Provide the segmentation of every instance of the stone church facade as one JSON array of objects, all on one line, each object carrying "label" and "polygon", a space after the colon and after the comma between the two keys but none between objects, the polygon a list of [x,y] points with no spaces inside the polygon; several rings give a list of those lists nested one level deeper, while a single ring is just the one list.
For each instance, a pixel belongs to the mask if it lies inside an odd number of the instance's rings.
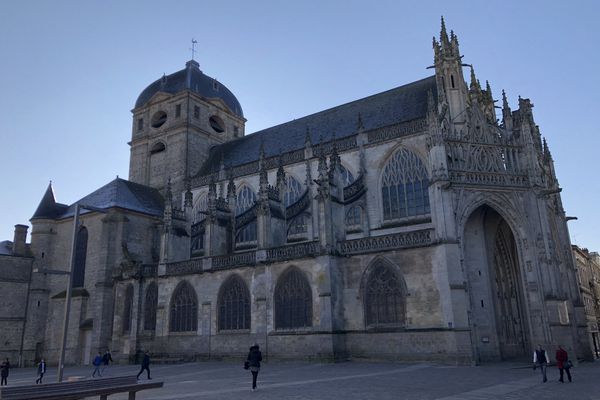
[{"label": "stone church facade", "polygon": [[[502,115],[498,121],[490,84],[481,85],[472,68],[466,81],[457,37],[442,26],[440,38],[434,40],[434,76],[245,136],[243,110],[234,95],[221,83],[203,74],[193,59],[182,70],[157,80],[142,92],[134,107],[129,180],[117,179],[80,200],[82,212],[76,232],[72,303],[67,345],[67,363],[87,363],[97,350],[110,348],[119,360],[132,360],[144,348],[158,358],[196,359],[243,356],[250,344],[257,342],[268,357],[314,359],[378,358],[466,363],[529,357],[534,344],[562,345],[580,357],[590,357],[584,310],[578,290],[565,217],[551,153],[534,120],[531,100],[520,98],[514,112],[502,93]],[[42,354],[57,362],[68,276],[32,273],[23,357],[31,361]],[[68,270],[73,232],[74,207],[57,203],[50,186],[32,220],[31,250],[37,269]]]}]

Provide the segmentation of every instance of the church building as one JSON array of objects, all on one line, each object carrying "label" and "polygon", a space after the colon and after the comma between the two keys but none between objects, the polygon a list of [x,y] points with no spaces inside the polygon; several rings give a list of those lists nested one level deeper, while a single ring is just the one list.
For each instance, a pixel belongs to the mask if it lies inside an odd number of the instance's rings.
[{"label": "church building", "polygon": [[[203,72],[195,60],[188,61],[183,69],[154,81],[141,92],[132,111],[129,180],[116,179],[78,201],[78,224],[74,229],[75,206],[58,203],[50,184],[30,222],[32,270],[27,295],[28,306],[20,353],[28,364],[42,356],[56,364],[60,350],[67,286],[71,280],[72,293],[66,349],[66,364],[89,363],[95,353],[109,349],[118,361],[132,361],[145,349],[158,359],[194,360],[244,357],[250,345],[258,342],[265,356],[275,359],[335,360],[357,358],[436,361],[466,364],[529,357],[536,343],[552,348],[559,343],[582,359],[591,356],[568,232],[552,155],[534,119],[532,101],[520,97],[513,111],[503,91],[498,108],[489,83],[482,85],[471,66],[463,63],[456,34],[447,32],[442,19],[441,35],[433,40],[433,76],[247,135],[245,114],[232,91]],[[71,276],[50,271],[69,271],[73,241],[74,259]]]}]

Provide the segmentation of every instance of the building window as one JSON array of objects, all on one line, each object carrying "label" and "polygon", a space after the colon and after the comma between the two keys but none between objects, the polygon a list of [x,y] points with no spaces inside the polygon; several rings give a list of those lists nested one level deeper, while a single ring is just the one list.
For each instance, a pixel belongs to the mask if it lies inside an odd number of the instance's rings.
[{"label": "building window", "polygon": [[310,286],[306,278],[302,272],[295,268],[291,268],[281,276],[275,290],[274,298],[275,306],[275,323],[276,329],[292,329],[312,326],[312,294]]},{"label": "building window", "polygon": [[123,333],[129,333],[131,328],[132,313],[133,305],[133,301],[134,289],[132,284],[128,284],[125,293],[125,297],[123,305]]},{"label": "building window", "polygon": [[170,332],[180,332],[197,331],[198,308],[197,305],[197,300],[194,288],[187,282],[183,280],[177,287],[172,297],[170,309]]},{"label": "building window", "polygon": [[194,108],[194,118],[199,119],[200,117],[200,110],[199,106],[195,105]]},{"label": "building window", "polygon": [[427,171],[421,161],[415,154],[408,150],[404,149],[400,149],[392,156],[383,169],[382,182],[382,190],[383,214],[384,220],[391,220],[408,217],[427,214],[430,212],[429,196],[428,188],[429,184]]},{"label": "building window", "polygon": [[142,131],[144,127],[144,122],[143,118],[139,118],[137,121],[137,129],[138,131]]},{"label": "building window", "polygon": [[165,144],[161,142],[157,142],[151,147],[150,152],[151,155],[154,154],[158,153],[163,152],[166,148]]},{"label": "building window", "polygon": [[219,318],[218,323],[219,330],[239,330],[250,329],[250,295],[245,283],[239,276],[234,275],[228,278],[222,286],[218,302]]},{"label": "building window", "polygon": [[156,328],[156,319],[158,296],[158,288],[156,283],[152,282],[147,286],[144,307],[144,330],[150,331],[154,331]]},{"label": "building window", "polygon": [[344,165],[339,164],[339,167],[341,171],[342,181],[345,187],[349,185],[354,182],[355,179],[352,173],[343,166]]},{"label": "building window", "polygon": [[284,195],[284,204],[286,207],[293,204],[300,198],[304,191],[302,184],[291,175],[287,175],[286,180],[286,187]]},{"label": "building window", "polygon": [[225,130],[225,124],[221,118],[215,115],[214,115],[209,118],[209,123],[211,127],[215,132],[219,133],[223,133]]},{"label": "building window", "polygon": [[86,258],[87,250],[88,236],[88,232],[85,227],[81,227],[78,232],[77,237],[75,259],[75,263],[73,272],[72,285],[73,288],[78,287],[84,287],[85,277]]},{"label": "building window", "polygon": [[175,117],[178,118],[181,116],[181,104],[177,104],[176,106],[175,113]]},{"label": "building window", "polygon": [[233,129],[234,133],[234,137],[236,137],[236,139],[239,135],[239,128],[238,126],[234,126]]},{"label": "building window", "polygon": [[194,219],[194,223],[197,223],[203,221],[206,217],[206,213],[208,209],[208,195],[204,194],[200,196],[199,197],[194,206],[194,212],[193,210]]},{"label": "building window", "polygon": [[354,226],[361,225],[362,223],[362,210],[360,206],[353,206],[347,211],[346,216],[346,226]]},{"label": "building window", "polygon": [[300,214],[291,220],[288,225],[288,236],[291,236],[303,234],[307,232],[307,218],[305,214]]},{"label": "building window", "polygon": [[[240,215],[252,207],[256,201],[256,194],[247,186],[243,186],[238,192],[236,200],[236,216]],[[236,243],[244,243],[257,241],[257,227],[256,220],[255,220],[238,229],[236,236]]]},{"label": "building window", "polygon": [[377,264],[368,277],[366,286],[365,297],[365,306],[366,322],[368,326],[385,325],[393,324],[403,326],[405,322],[405,296],[404,296],[401,283],[397,275],[392,271],[390,267],[382,264]]}]

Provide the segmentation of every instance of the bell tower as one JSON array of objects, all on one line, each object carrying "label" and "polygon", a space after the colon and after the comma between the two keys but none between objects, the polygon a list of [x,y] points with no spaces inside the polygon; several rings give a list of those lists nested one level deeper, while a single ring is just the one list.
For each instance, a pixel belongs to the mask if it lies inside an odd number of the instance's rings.
[{"label": "bell tower", "polygon": [[130,181],[156,188],[165,196],[167,184],[170,178],[174,204],[180,203],[187,179],[194,175],[208,157],[210,147],[244,136],[245,120],[240,104],[232,92],[217,80],[202,73],[198,61],[190,60],[182,70],[169,75],[165,75],[151,84],[140,94],[132,111],[133,117],[129,177]]}]

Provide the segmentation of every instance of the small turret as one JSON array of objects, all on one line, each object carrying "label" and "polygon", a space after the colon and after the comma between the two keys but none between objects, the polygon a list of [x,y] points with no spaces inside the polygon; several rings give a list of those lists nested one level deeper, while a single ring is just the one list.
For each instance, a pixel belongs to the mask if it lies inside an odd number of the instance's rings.
[{"label": "small turret", "polygon": [[511,133],[513,128],[513,123],[512,112],[508,103],[507,97],[504,90],[502,92],[503,108],[502,106],[503,125],[507,132],[507,133]]}]

